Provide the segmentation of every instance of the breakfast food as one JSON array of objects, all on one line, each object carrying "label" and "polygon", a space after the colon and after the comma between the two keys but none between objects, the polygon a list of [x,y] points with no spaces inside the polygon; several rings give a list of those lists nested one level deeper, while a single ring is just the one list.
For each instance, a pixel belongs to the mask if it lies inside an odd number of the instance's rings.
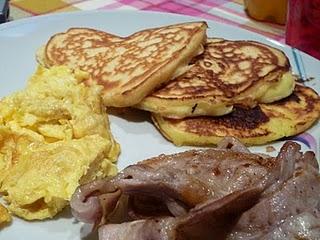
[{"label": "breakfast food", "polygon": [[104,86],[103,99],[106,106],[124,107],[136,104],[153,91],[156,87],[182,73],[188,68],[188,64],[191,59],[203,51],[203,44],[206,39],[206,29],[207,27],[205,22],[191,22],[144,30],[133,34],[127,37],[121,38],[107,33],[104,37],[102,32],[88,29],[70,29],[64,33],[55,34],[38,53],[37,59],[46,66],[66,65],[73,69],[77,68],[90,73],[90,78],[86,82],[89,84],[98,84]]},{"label": "breakfast food", "polygon": [[320,97],[311,89],[295,83],[295,78],[290,71],[290,64],[283,52],[263,44],[251,41],[236,41],[209,38],[204,47],[206,24],[202,22],[194,22],[144,30],[127,37],[121,37],[97,30],[85,28],[73,28],[53,36],[46,45],[37,50],[37,59],[41,66],[30,80],[26,88],[3,99],[0,103],[0,190],[8,209],[0,205],[0,224],[12,221],[9,212],[28,220],[52,218],[70,203],[72,212],[77,219],[94,225],[94,229],[98,230],[100,240],[150,239],[171,240],[251,239],[316,239],[320,234],[319,196],[320,192],[318,165],[312,152],[301,153],[297,144],[289,142],[284,145],[276,158],[261,154],[253,154],[235,138],[225,138],[216,149],[193,150],[182,153],[158,156],[127,167],[117,175],[116,161],[120,150],[110,131],[109,122],[104,106],[126,107],[131,106],[152,112],[153,122],[165,136],[177,145],[207,145],[216,144],[225,136],[236,136],[245,144],[262,144],[282,137],[299,133],[310,127],[320,116]]},{"label": "breakfast food", "polygon": [[[253,154],[235,139],[227,138],[221,143],[217,149],[196,150],[170,155],[163,155],[140,162],[125,169],[116,176],[110,179],[96,181],[79,187],[72,198],[71,205],[74,216],[81,221],[95,224],[98,228],[100,240],[137,239],[141,240],[150,239],[172,240],[176,239],[211,240],[213,235],[217,239],[276,239],[272,237],[280,235],[285,239],[290,239],[294,236],[313,236],[320,231],[318,223],[320,216],[319,208],[320,180],[318,170],[318,164],[312,152],[301,153],[299,145],[293,142],[286,142],[276,158]],[[278,210],[274,211],[276,205]]]},{"label": "breakfast food", "polygon": [[187,72],[171,81],[142,100],[136,107],[155,113],[164,117],[175,118],[183,118],[193,116],[220,116],[231,112],[234,105],[240,105],[252,108],[259,103],[270,103],[288,96],[292,93],[295,83],[295,79],[290,71],[290,64],[287,58],[283,52],[277,49],[258,42],[248,41],[234,41],[222,39],[209,38],[206,43],[203,54],[194,58],[191,63]]},{"label": "breakfast food", "polygon": [[116,174],[117,170],[115,165],[119,152],[119,146],[114,139],[110,131],[108,117],[103,106],[101,96],[102,87],[98,86],[87,87],[81,82],[88,78],[88,74],[81,71],[72,71],[63,65],[49,69],[39,68],[30,79],[26,88],[2,99],[0,105],[0,189],[8,205],[9,210],[16,215],[29,220],[53,217],[67,205],[70,198],[77,186],[97,179]]},{"label": "breakfast food", "polygon": [[275,239],[283,240],[300,239],[317,240],[320,235],[320,226],[319,228],[320,217],[319,200],[320,188],[319,167],[318,162],[313,152],[309,152],[301,153],[298,143],[288,142],[283,145],[276,159],[279,163],[278,167],[270,174],[275,174],[271,185],[265,190],[256,204],[249,210],[243,213],[227,238],[228,240],[249,239],[260,239],[264,240]]},{"label": "breakfast food", "polygon": [[10,223],[12,219],[10,214],[6,208],[1,204],[0,205],[0,228],[4,225]]},{"label": "breakfast food", "polygon": [[[55,52],[60,52],[60,54],[65,55],[71,57],[71,56],[78,57],[69,62],[68,61],[68,66],[73,68],[73,69],[77,68],[78,62],[85,59],[89,58],[89,53],[94,49],[97,51],[102,50],[96,53],[104,53],[105,49],[104,47],[108,44],[111,44],[122,40],[122,38],[116,36],[105,32],[94,29],[84,28],[72,28],[67,31],[67,34],[61,33],[57,34],[53,37],[58,38],[59,43],[57,43],[58,46]],[[36,54],[36,58],[38,62],[41,65],[49,68],[51,64],[48,61],[46,57],[46,46],[41,46],[38,50]],[[84,59],[80,59],[80,52],[84,53]],[[85,38],[85,42],[80,42],[84,40]],[[78,42],[78,44],[74,43]]]},{"label": "breakfast food", "polygon": [[294,91],[289,97],[273,103],[267,104],[260,104],[254,108],[248,109],[236,107],[232,113],[218,117],[201,116],[182,119],[172,119],[163,117],[159,115],[153,114],[152,119],[155,125],[166,138],[177,145],[208,145],[217,144],[224,136],[233,136],[238,138],[244,143],[248,145],[255,145],[267,143],[281,138],[295,135],[304,131],[310,127],[313,123],[319,119],[320,115],[320,97],[310,88],[297,84]]}]

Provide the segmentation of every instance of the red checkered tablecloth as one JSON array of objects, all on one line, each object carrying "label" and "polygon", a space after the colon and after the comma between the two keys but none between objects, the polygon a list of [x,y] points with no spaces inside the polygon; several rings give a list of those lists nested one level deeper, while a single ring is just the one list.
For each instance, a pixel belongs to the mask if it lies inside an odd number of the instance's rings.
[{"label": "red checkered tablecloth", "polygon": [[243,0],[170,0],[143,0],[139,1],[135,0],[11,0],[10,2],[11,20],[56,12],[63,12],[85,10],[98,10],[127,9],[135,11],[142,10],[168,12],[201,17],[205,19],[213,20],[246,29],[250,31],[262,34],[268,37],[284,43],[284,27],[279,25],[255,21],[247,16],[244,10],[243,4]]}]

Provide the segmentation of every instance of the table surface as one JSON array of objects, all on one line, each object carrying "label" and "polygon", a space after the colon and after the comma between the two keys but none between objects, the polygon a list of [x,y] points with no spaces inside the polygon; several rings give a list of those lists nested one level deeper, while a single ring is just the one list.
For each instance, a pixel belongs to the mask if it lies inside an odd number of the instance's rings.
[{"label": "table surface", "polygon": [[284,42],[284,26],[256,21],[248,17],[244,11],[243,0],[173,0],[171,1],[165,0],[89,0],[10,0],[10,20],[13,21],[18,19],[51,13],[90,10],[110,10],[115,9],[142,10],[168,12],[181,14],[195,16],[210,20],[213,20],[235,26],[254,32],[259,33],[269,38],[282,42]]}]

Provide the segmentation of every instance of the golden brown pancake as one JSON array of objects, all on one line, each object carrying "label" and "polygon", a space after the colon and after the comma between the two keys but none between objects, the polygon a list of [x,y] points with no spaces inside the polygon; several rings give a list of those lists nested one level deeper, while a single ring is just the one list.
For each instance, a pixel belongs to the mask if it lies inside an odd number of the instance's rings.
[{"label": "golden brown pancake", "polygon": [[[100,53],[106,51],[103,47],[114,42],[122,41],[121,37],[101,31],[93,29],[85,28],[71,28],[65,33],[58,33],[51,38],[57,38],[60,42],[58,47],[57,45],[53,53],[55,56],[61,63],[56,65],[63,65],[63,60],[64,62],[67,55],[70,59],[72,55],[74,59],[68,63],[69,67],[76,68],[78,61],[82,61],[91,57],[90,54],[91,52]],[[50,62],[50,59],[46,57],[46,45],[38,49],[36,56],[38,62],[43,66],[49,67],[55,63]],[[72,66],[70,65],[75,64]]]},{"label": "golden brown pancake", "polygon": [[232,111],[233,105],[238,104],[248,107],[253,107],[259,103],[269,103],[286,97],[291,94],[294,88],[294,79],[290,71],[290,64],[287,58],[283,52],[279,50],[263,44],[251,41],[234,41],[222,39],[214,39],[212,38],[207,40],[203,54],[194,58],[189,70],[184,74],[169,82],[159,89],[154,92],[137,105],[137,107],[164,116],[172,118],[182,118],[190,116],[198,116],[202,115],[213,116],[217,116],[226,114]]},{"label": "golden brown pancake", "polygon": [[296,135],[306,130],[319,118],[320,110],[320,99],[316,92],[310,88],[300,85],[296,85],[294,92],[289,97],[273,103],[265,104],[261,104],[251,109],[237,108],[230,114],[218,117],[197,117],[182,119],[173,119],[165,118],[155,114],[152,115],[152,119],[155,125],[166,138],[177,145],[208,145],[217,144],[224,136],[233,136],[238,138],[244,143],[248,145],[256,145],[263,144],[285,137]]},{"label": "golden brown pancake", "polygon": [[191,22],[144,30],[123,38],[91,29],[71,29],[66,32],[57,34],[53,36],[42,50],[40,49],[37,57],[42,64],[46,66],[65,65],[74,69],[77,68],[90,73],[91,79],[86,83],[104,85],[104,90],[103,97],[105,105],[109,106],[122,107],[131,106],[138,103],[158,86],[184,72],[185,67],[193,57],[199,54],[203,49],[202,45],[206,39],[206,30],[207,26],[205,22]]}]

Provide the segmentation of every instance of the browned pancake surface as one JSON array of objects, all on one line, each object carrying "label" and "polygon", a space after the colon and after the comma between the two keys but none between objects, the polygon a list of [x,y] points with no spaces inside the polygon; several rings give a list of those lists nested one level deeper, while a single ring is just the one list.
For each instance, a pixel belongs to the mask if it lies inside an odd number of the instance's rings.
[{"label": "browned pancake surface", "polygon": [[[144,30],[136,33],[128,37],[123,38],[102,32],[90,29],[83,30],[79,29],[72,29],[64,33],[58,34],[52,37],[47,44],[45,52],[46,56],[46,60],[49,66],[58,65],[66,65],[72,68],[77,68],[90,73],[91,79],[87,82],[90,84],[94,83],[104,86],[106,98],[111,99],[113,95],[128,94],[145,83],[146,79],[155,78],[153,85],[146,87],[148,91],[152,88],[164,81],[168,81],[173,70],[169,68],[167,74],[165,69],[161,72],[164,67],[169,66],[168,63],[176,61],[177,68],[181,63],[178,61],[184,61],[194,56],[205,37],[206,24],[203,22],[194,22]],[[131,104],[135,104],[139,99],[134,99]],[[139,92],[138,96],[148,94]],[[197,36],[197,40],[193,39],[193,36]],[[198,41],[198,43],[193,43],[193,41]],[[174,64],[170,67],[174,69]],[[163,74],[164,79],[160,78]]]},{"label": "browned pancake surface", "polygon": [[255,108],[251,109],[246,109],[239,107],[237,108],[230,114],[218,117],[203,117],[198,119],[194,121],[191,119],[186,120],[186,131],[196,133],[200,135],[211,135],[215,132],[221,130],[221,128],[228,129],[233,129],[238,131],[244,134],[249,130],[256,129],[259,125],[268,121],[269,117],[261,110],[260,106],[256,106]]},{"label": "browned pancake surface", "polygon": [[[66,63],[72,63],[83,62],[92,57],[92,50],[95,49],[95,53],[99,53],[99,49],[101,52],[105,51],[104,47],[108,45],[122,40],[122,38],[105,32],[87,28],[71,28],[64,33],[59,33],[55,35],[51,38],[46,46],[45,52],[48,65],[63,65]],[[51,42],[55,44],[48,44]]]},{"label": "browned pancake surface", "polygon": [[262,79],[270,73],[277,74],[270,79],[277,81],[279,76],[277,71],[283,72],[289,70],[289,63],[285,55],[280,51],[259,43],[251,41],[232,41],[220,39],[208,39],[206,44],[204,54],[193,59],[194,65],[188,72],[172,81],[151,95],[153,97],[171,99],[182,99],[212,96],[216,98],[223,97],[231,98],[240,94]]},{"label": "browned pancake surface", "polygon": [[215,117],[197,117],[181,119],[175,119],[165,118],[158,115],[153,115],[153,120],[161,132],[169,139],[178,145],[188,144],[189,145],[204,145],[217,143],[223,136],[233,136],[238,138],[246,144],[261,144],[285,137],[291,136],[302,132],[309,128],[319,118],[320,112],[320,99],[317,93],[310,88],[300,85],[296,85],[294,92],[289,97],[273,103],[267,104],[260,104],[253,109],[236,107],[232,113],[223,116]]}]

